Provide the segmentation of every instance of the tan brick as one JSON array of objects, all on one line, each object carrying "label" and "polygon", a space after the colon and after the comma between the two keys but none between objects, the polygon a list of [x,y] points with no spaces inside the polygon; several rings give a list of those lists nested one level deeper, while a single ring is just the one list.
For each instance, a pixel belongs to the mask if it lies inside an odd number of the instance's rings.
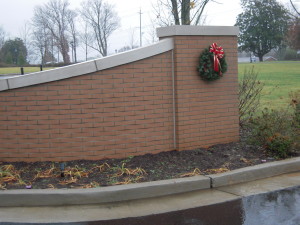
[{"label": "tan brick", "polygon": [[[0,142],[6,141],[0,150],[0,157],[7,161],[22,160],[31,161],[89,159],[114,158],[171,150],[173,146],[172,80],[171,51],[135,62],[98,72],[59,81],[12,90],[0,92],[1,110],[1,117],[3,133],[0,132]],[[238,138],[237,83],[236,43],[237,39],[230,37],[203,37],[175,36],[175,54],[177,98],[177,125],[179,150],[211,145],[217,143],[227,142]],[[199,56],[202,50],[211,44],[212,40],[220,42],[226,51],[229,69],[222,79],[208,85],[201,80],[196,70],[190,68],[197,68]],[[19,143],[15,142],[14,136],[18,136]],[[10,153],[5,153],[6,149],[10,149]],[[19,148],[26,153],[20,153]]]}]

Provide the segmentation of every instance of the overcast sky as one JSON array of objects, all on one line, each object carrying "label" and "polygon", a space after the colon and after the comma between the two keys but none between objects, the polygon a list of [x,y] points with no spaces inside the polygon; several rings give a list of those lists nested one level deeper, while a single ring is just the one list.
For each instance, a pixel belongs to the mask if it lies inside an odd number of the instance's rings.
[{"label": "overcast sky", "polygon": [[[139,46],[139,13],[140,7],[142,12],[142,21],[143,45],[147,45],[151,42],[149,33],[151,29],[151,17],[154,17],[152,5],[157,1],[155,0],[109,0],[108,2],[115,5],[115,8],[121,20],[121,26],[112,36],[109,41],[109,52],[111,53],[124,46],[129,45],[133,42]],[[50,0],[0,0],[0,26],[8,33],[11,38],[20,36],[21,31],[26,23],[30,22],[33,15],[33,11],[35,6],[47,3]],[[240,0],[217,0],[221,4],[213,3],[209,3],[205,10],[206,20],[205,25],[211,25],[230,26],[234,25],[236,17],[240,12],[241,14]],[[80,9],[80,2],[84,1],[86,0],[69,0],[72,9]],[[284,3],[288,2],[288,0],[280,0],[280,2]]]}]

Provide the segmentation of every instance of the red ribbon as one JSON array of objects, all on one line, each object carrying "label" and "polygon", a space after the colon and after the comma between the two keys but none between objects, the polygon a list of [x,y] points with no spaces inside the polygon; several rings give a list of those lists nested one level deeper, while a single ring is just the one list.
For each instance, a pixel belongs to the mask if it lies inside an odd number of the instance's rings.
[{"label": "red ribbon", "polygon": [[208,50],[214,54],[214,71],[219,72],[220,75],[222,75],[221,71],[220,71],[219,67],[221,67],[219,60],[219,59],[223,58],[224,54],[223,48],[220,46],[219,48],[216,43],[214,43],[210,46],[210,50]]}]

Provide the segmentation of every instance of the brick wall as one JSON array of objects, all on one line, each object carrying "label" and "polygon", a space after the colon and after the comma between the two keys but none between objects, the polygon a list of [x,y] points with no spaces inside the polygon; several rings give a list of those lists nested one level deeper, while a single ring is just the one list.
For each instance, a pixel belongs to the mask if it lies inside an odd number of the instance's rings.
[{"label": "brick wall", "polygon": [[[120,157],[173,150],[176,146],[177,150],[185,150],[238,140],[237,61],[237,41],[236,36],[194,36],[174,36],[174,50],[122,65],[70,78],[13,89],[0,91],[0,161],[64,161],[80,159],[97,159],[113,157]],[[229,69],[222,79],[208,83],[201,80],[197,73],[198,58],[203,49],[209,46],[213,41],[222,45],[225,50]],[[173,84],[175,84],[175,104],[176,122],[175,127],[176,145],[174,145],[173,98]]]},{"label": "brick wall", "polygon": [[1,160],[31,161],[38,160],[62,160],[87,159],[97,159],[107,157],[123,157],[127,156],[172,149],[172,117],[171,52],[167,52],[147,59],[105,70],[64,80],[0,92],[1,112],[0,120],[1,136],[0,156]]},{"label": "brick wall", "polygon": [[[238,104],[237,52],[237,36],[176,36],[174,39],[176,87],[177,110],[177,138],[178,148],[182,150],[196,148],[200,146],[208,146],[220,143],[226,143],[238,140],[239,127]],[[206,48],[210,46],[214,41],[222,46],[226,54],[226,61],[228,65],[228,70],[221,79],[211,82],[206,82],[201,79],[196,69],[198,65],[199,57],[200,53]]]}]

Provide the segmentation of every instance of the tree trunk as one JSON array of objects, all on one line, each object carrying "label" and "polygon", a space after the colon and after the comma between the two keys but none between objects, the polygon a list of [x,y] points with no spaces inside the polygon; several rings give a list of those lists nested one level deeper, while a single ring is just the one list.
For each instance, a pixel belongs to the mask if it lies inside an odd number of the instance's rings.
[{"label": "tree trunk", "polygon": [[258,55],[260,63],[261,62],[263,62],[263,55]]},{"label": "tree trunk", "polygon": [[77,63],[77,57],[76,46],[76,42],[74,42],[74,55],[75,63]]},{"label": "tree trunk", "polygon": [[85,44],[85,58],[87,62],[88,56],[88,46],[86,41]]},{"label": "tree trunk", "polygon": [[70,57],[68,53],[69,51],[69,47],[68,42],[64,37],[63,40],[61,44],[61,53],[63,57],[63,60],[64,64],[70,64]]},{"label": "tree trunk", "polygon": [[62,53],[61,51],[63,58],[64,65],[65,64],[70,64],[70,57],[68,53],[64,50],[62,50]]},{"label": "tree trunk", "polygon": [[190,0],[182,0],[181,7],[181,24],[184,25],[190,25]]},{"label": "tree trunk", "polygon": [[178,10],[177,0],[171,0],[172,6],[172,13],[174,18],[175,24],[176,25],[180,25],[179,15]]}]

